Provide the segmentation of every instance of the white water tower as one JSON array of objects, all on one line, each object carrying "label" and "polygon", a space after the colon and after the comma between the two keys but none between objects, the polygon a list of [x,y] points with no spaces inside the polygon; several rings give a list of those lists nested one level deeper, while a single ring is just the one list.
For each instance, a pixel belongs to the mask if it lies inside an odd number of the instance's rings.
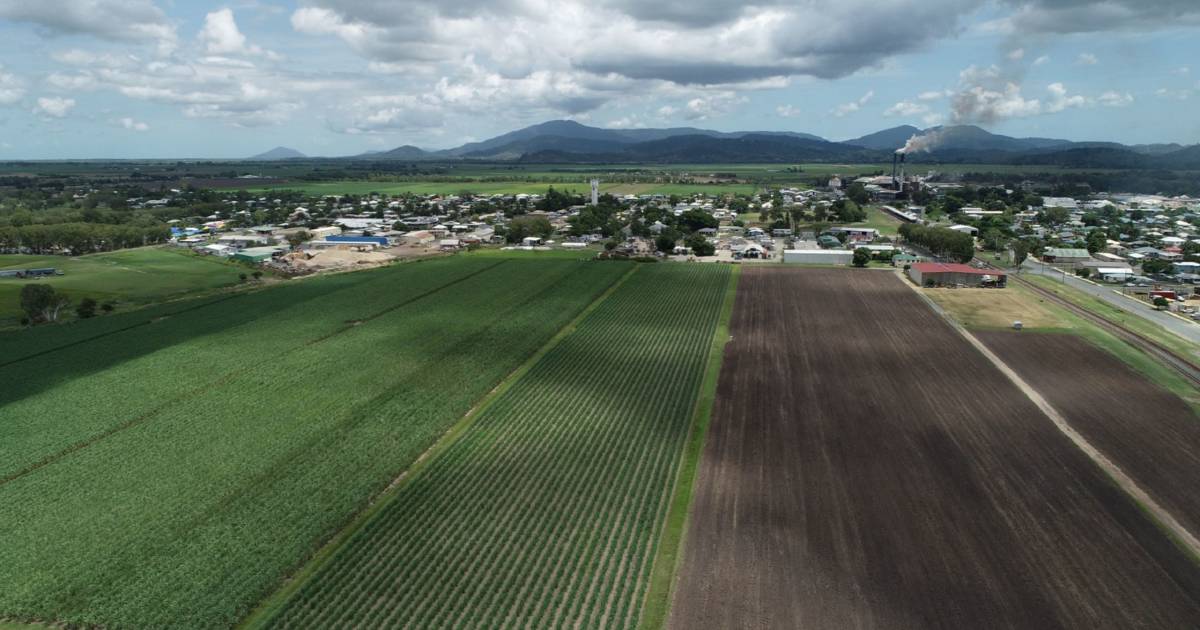
[{"label": "white water tower", "polygon": [[590,183],[591,185],[591,205],[595,206],[598,205],[599,187],[599,179],[592,179]]}]

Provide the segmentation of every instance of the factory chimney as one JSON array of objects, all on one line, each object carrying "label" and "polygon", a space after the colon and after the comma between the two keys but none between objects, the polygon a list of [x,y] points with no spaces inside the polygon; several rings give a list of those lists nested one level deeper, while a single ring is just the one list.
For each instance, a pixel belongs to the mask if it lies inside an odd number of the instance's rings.
[{"label": "factory chimney", "polygon": [[591,205],[594,206],[598,205],[598,199],[599,179],[592,179],[590,183],[591,185]]}]

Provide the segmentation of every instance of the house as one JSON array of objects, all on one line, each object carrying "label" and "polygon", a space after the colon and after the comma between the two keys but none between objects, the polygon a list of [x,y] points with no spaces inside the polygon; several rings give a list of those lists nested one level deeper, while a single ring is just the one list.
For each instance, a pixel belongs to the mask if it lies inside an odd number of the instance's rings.
[{"label": "house", "polygon": [[522,246],[527,247],[532,247],[541,246],[543,243],[543,239],[539,237],[526,237],[522,239]]},{"label": "house", "polygon": [[948,229],[959,232],[969,234],[973,236],[978,235],[978,229],[973,226],[962,224],[956,224],[948,227]]},{"label": "house", "polygon": [[410,232],[404,236],[405,243],[411,246],[420,246],[427,245],[435,240],[434,236],[431,232],[422,230]]}]

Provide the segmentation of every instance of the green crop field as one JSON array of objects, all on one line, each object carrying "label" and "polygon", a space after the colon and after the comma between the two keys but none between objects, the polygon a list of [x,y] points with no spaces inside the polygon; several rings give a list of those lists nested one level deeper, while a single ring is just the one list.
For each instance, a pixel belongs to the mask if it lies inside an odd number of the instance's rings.
[{"label": "green crop field", "polygon": [[[268,187],[250,188],[251,192],[265,192],[273,190],[294,190],[314,196],[355,194],[360,195],[375,193],[394,196],[406,193],[447,195],[465,192],[483,195],[499,194],[544,193],[550,187],[585,195],[591,188],[586,179],[571,179],[566,180],[502,181],[408,181],[404,182],[370,181],[291,182]],[[751,184],[618,183],[614,182],[601,182],[600,192],[618,195],[632,194],[639,195],[645,194],[682,195],[697,193],[718,194],[751,194],[757,187]]]},{"label": "green crop field", "polygon": [[287,590],[251,620],[251,627],[636,627],[673,486],[732,275],[728,266],[661,264],[640,267],[507,389],[491,400],[455,440],[401,486],[297,586]]},{"label": "green crop field", "polygon": [[239,273],[249,273],[248,268],[213,257],[205,257],[161,247],[152,247],[75,257],[0,254],[0,269],[17,269],[51,267],[63,270],[65,275],[34,279],[0,278],[0,325],[13,324],[20,315],[19,294],[22,287],[29,283],[49,284],[71,297],[74,303],[85,297],[91,297],[100,301],[111,300],[134,303],[160,300],[181,294],[239,284]]},{"label": "green crop field", "polygon": [[[347,274],[294,281],[259,290],[178,302],[62,326],[0,334],[0,493],[4,530],[0,550],[0,619],[122,627],[220,627],[235,624],[411,465],[486,394],[634,267],[630,264],[544,259],[458,256]],[[591,349],[593,366],[627,339],[618,335]],[[692,320],[701,303],[679,300],[671,316]],[[622,315],[631,311],[646,290],[622,301]],[[707,296],[705,275],[685,291]],[[645,339],[654,326],[631,322]]]}]

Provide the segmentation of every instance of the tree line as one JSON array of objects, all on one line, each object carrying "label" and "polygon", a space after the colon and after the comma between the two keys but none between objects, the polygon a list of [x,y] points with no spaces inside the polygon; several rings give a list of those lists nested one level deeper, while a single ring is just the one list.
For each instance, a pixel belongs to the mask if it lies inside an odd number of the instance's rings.
[{"label": "tree line", "polygon": [[0,251],[11,253],[24,253],[45,254],[67,252],[74,255],[136,247],[166,242],[170,239],[170,229],[164,225],[145,227],[141,226],[86,223],[63,223],[59,224],[40,224],[0,227]]},{"label": "tree line", "polygon": [[932,227],[916,224],[902,224],[899,229],[900,236],[909,242],[925,248],[937,256],[942,257],[952,258],[961,262],[966,262],[972,259],[975,253],[974,238],[969,234],[941,227]]}]

